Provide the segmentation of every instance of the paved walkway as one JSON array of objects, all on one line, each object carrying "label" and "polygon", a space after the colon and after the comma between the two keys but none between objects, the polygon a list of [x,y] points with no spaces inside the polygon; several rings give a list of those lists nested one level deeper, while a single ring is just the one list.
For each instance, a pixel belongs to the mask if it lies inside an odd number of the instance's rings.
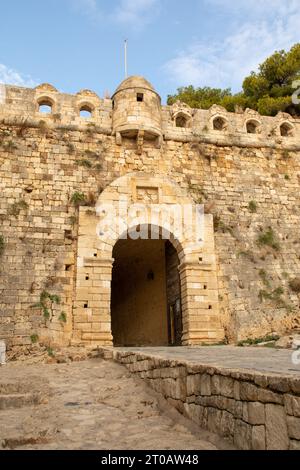
[{"label": "paved walkway", "polygon": [[245,347],[219,346],[217,347],[176,347],[172,348],[164,347],[142,348],[115,348],[124,351],[134,351],[173,360],[181,360],[191,363],[233,369],[248,371],[256,371],[266,373],[272,373],[286,375],[295,375],[300,377],[300,365],[294,365],[292,361],[292,350],[282,350],[260,347]]},{"label": "paved walkway", "polygon": [[[200,429],[184,418],[150,389],[140,380],[129,374],[126,368],[115,363],[97,359],[83,362],[57,365],[44,364],[26,365],[9,365],[0,368],[0,448],[52,450],[63,449],[100,450],[125,450],[129,449],[164,450],[215,450],[230,447],[216,435]],[[39,394],[40,404],[15,408],[19,394],[35,393]]]}]

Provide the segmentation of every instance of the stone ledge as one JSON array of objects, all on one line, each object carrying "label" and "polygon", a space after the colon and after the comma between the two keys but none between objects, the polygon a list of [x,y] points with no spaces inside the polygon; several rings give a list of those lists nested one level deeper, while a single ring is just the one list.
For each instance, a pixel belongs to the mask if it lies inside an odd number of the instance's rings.
[{"label": "stone ledge", "polygon": [[297,376],[275,374],[270,372],[264,374],[255,370],[247,371],[225,368],[215,365],[193,364],[188,361],[162,357],[145,352],[100,348],[104,357],[114,360],[126,366],[130,372],[136,374],[141,378],[157,392],[161,393],[168,402],[183,414],[201,427],[227,438],[239,448],[245,450],[290,450],[299,449],[300,443],[299,396],[299,380]]}]

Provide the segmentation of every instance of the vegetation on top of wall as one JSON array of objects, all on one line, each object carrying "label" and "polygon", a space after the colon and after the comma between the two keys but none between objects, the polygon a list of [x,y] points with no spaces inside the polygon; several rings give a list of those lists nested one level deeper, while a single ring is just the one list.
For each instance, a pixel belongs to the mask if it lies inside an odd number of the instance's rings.
[{"label": "vegetation on top of wall", "polygon": [[257,244],[260,246],[268,246],[272,248],[276,251],[279,251],[280,249],[280,245],[276,238],[275,234],[272,228],[270,227],[269,226],[268,230],[260,235],[257,241]]},{"label": "vegetation on top of wall", "polygon": [[3,254],[5,249],[5,243],[3,235],[0,234],[0,258]]},{"label": "vegetation on top of wall", "polygon": [[15,216],[13,217],[18,217],[20,213],[22,210],[27,211],[29,207],[25,200],[20,200],[11,205],[8,209],[8,215]]}]

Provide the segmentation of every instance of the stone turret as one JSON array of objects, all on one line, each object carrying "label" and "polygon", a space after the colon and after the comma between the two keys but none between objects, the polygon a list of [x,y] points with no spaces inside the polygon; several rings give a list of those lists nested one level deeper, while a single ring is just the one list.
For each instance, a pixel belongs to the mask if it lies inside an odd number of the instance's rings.
[{"label": "stone turret", "polygon": [[137,139],[138,147],[142,147],[144,139],[156,141],[159,146],[162,138],[161,121],[161,99],[150,83],[142,77],[136,76],[132,76],[123,81],[117,89],[112,98],[113,102],[113,133],[116,137],[117,143],[121,145],[122,137]]}]

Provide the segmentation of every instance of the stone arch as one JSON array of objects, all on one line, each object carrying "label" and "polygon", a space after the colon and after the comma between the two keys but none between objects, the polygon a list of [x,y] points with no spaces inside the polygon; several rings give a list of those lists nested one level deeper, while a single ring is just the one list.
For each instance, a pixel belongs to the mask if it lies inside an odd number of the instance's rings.
[{"label": "stone arch", "polygon": [[[112,345],[111,322],[111,287],[113,263],[113,248],[124,232],[134,226],[147,225],[151,227],[158,226],[169,232],[171,241],[178,253],[180,264],[179,268],[184,308],[183,345],[220,342],[225,336],[220,324],[214,243],[213,220],[212,215],[203,215],[203,233],[200,238],[195,238],[195,225],[191,214],[187,214],[187,223],[183,230],[178,229],[178,222],[183,215],[185,207],[189,207],[192,213],[196,206],[190,196],[178,184],[168,177],[160,175],[155,176],[143,173],[131,173],[117,179],[104,190],[97,201],[94,215],[85,207],[80,207],[77,272],[76,299],[74,303],[74,341],[92,344]],[[124,222],[124,208],[127,204],[133,211],[133,220],[128,217]],[[159,217],[153,208],[161,210]],[[137,217],[135,210],[141,210]],[[120,210],[116,217],[115,210]]]},{"label": "stone arch", "polygon": [[[188,321],[185,298],[185,292],[182,288],[182,275],[179,269],[181,261],[184,257],[184,249],[176,237],[162,227],[147,224],[144,226],[132,227],[119,238],[113,247],[112,256],[114,260],[112,273],[111,294],[111,317],[114,346],[178,346],[182,345],[183,329],[183,324]],[[135,236],[141,234],[140,239]]]},{"label": "stone arch", "polygon": [[283,122],[282,121],[279,127],[280,135],[283,137],[293,137],[294,135],[294,126],[290,122],[286,121]]},{"label": "stone arch", "polygon": [[228,128],[228,120],[222,115],[216,115],[211,118],[211,125],[213,130],[218,131],[226,131]]},{"label": "stone arch", "polygon": [[249,118],[245,123],[245,131],[249,134],[260,134],[261,132],[261,128],[262,124],[261,123],[258,119],[253,118]]},{"label": "stone arch", "polygon": [[90,117],[89,115],[90,118],[94,117],[95,109],[95,105],[89,101],[88,100],[84,100],[84,101],[79,102],[78,107],[78,112],[81,116],[81,112],[85,112],[89,113]]},{"label": "stone arch", "polygon": [[40,112],[42,106],[43,108],[44,106],[49,108],[49,114],[53,114],[55,112],[55,108],[56,104],[55,100],[51,97],[47,95],[43,95],[43,96],[38,97],[36,103],[37,101],[36,107],[38,112]]},{"label": "stone arch", "polygon": [[173,118],[175,127],[180,128],[187,128],[191,127],[192,117],[186,112],[180,111],[175,114],[174,114]]}]

